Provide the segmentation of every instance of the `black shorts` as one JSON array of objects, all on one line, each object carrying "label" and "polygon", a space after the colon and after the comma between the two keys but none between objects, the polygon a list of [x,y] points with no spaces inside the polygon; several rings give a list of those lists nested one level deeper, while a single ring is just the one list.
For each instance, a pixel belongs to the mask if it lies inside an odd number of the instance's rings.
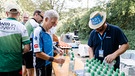
[{"label": "black shorts", "polygon": [[36,68],[36,76],[52,76],[52,64],[48,64],[48,65],[40,68]]},{"label": "black shorts", "polygon": [[22,76],[22,69],[19,69],[19,70],[8,72],[0,72],[0,76]]},{"label": "black shorts", "polygon": [[23,65],[25,65],[27,69],[28,68],[34,68],[33,63],[33,51],[29,51],[31,52],[28,52],[24,54],[23,55]]}]

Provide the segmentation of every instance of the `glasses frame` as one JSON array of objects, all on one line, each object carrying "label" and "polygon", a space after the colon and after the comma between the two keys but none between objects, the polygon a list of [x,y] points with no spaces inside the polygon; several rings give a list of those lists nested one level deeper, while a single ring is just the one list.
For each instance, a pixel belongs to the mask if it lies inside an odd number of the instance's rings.
[{"label": "glasses frame", "polygon": [[37,14],[43,19],[44,18],[41,14]]}]

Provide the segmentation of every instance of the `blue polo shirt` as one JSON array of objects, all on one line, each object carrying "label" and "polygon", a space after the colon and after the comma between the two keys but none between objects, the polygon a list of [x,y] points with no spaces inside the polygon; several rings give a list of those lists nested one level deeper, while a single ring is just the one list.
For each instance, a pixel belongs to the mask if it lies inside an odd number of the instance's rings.
[{"label": "blue polo shirt", "polygon": [[[48,55],[51,56],[53,56],[53,44],[52,39],[50,35],[51,34],[48,34],[42,27],[38,27],[34,30],[33,45],[34,49],[34,53],[39,52],[43,52]],[[40,58],[36,58],[36,68],[42,68],[40,67],[46,66],[51,63],[50,61],[41,59]]]},{"label": "blue polo shirt", "polygon": [[[98,35],[98,31],[97,33],[96,30],[92,30],[90,34],[90,36],[88,42],[88,46],[92,47],[92,48],[94,52],[95,58],[97,58],[102,61],[103,61],[104,58],[105,57],[109,54],[111,54],[116,51],[119,47],[119,45],[126,44],[128,41],[126,37],[122,31],[118,26],[110,25],[112,24],[107,24],[107,27],[105,31],[102,36],[100,35],[103,39],[104,34],[106,33],[105,37],[104,37],[102,46],[102,50],[104,50],[104,54],[103,52],[104,57],[100,57],[99,56],[99,51],[101,48],[101,40]],[[120,59],[119,55],[116,59],[116,64],[118,67],[120,63]]]}]

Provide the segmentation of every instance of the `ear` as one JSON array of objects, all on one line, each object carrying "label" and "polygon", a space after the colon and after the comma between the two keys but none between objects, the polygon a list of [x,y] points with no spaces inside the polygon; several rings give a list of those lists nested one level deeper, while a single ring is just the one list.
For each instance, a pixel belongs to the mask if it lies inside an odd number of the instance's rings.
[{"label": "ear", "polygon": [[20,12],[18,12],[18,16],[20,16]]},{"label": "ear", "polygon": [[46,23],[49,19],[47,16],[45,19]]},{"label": "ear", "polygon": [[6,12],[7,18],[8,16],[8,12]]},{"label": "ear", "polygon": [[35,16],[38,16],[38,13],[35,13]]}]

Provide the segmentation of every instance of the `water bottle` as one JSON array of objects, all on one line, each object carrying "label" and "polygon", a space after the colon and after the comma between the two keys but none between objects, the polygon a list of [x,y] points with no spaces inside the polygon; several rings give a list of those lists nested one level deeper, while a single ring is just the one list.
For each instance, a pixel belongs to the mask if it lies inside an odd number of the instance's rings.
[{"label": "water bottle", "polygon": [[86,76],[87,71],[89,68],[89,61],[88,58],[84,64],[84,69],[83,76]]},{"label": "water bottle", "polygon": [[74,58],[72,58],[74,57],[70,58],[69,65],[69,76],[73,76],[74,66]]},{"label": "water bottle", "polygon": [[[61,58],[65,59],[66,53],[62,54],[64,55],[60,55],[60,59]],[[59,64],[59,65],[61,68],[63,64]]]},{"label": "water bottle", "polygon": [[109,68],[113,67],[116,62],[116,60],[114,60],[110,63],[107,63],[105,59],[103,60],[103,64],[110,66],[109,67]]}]

